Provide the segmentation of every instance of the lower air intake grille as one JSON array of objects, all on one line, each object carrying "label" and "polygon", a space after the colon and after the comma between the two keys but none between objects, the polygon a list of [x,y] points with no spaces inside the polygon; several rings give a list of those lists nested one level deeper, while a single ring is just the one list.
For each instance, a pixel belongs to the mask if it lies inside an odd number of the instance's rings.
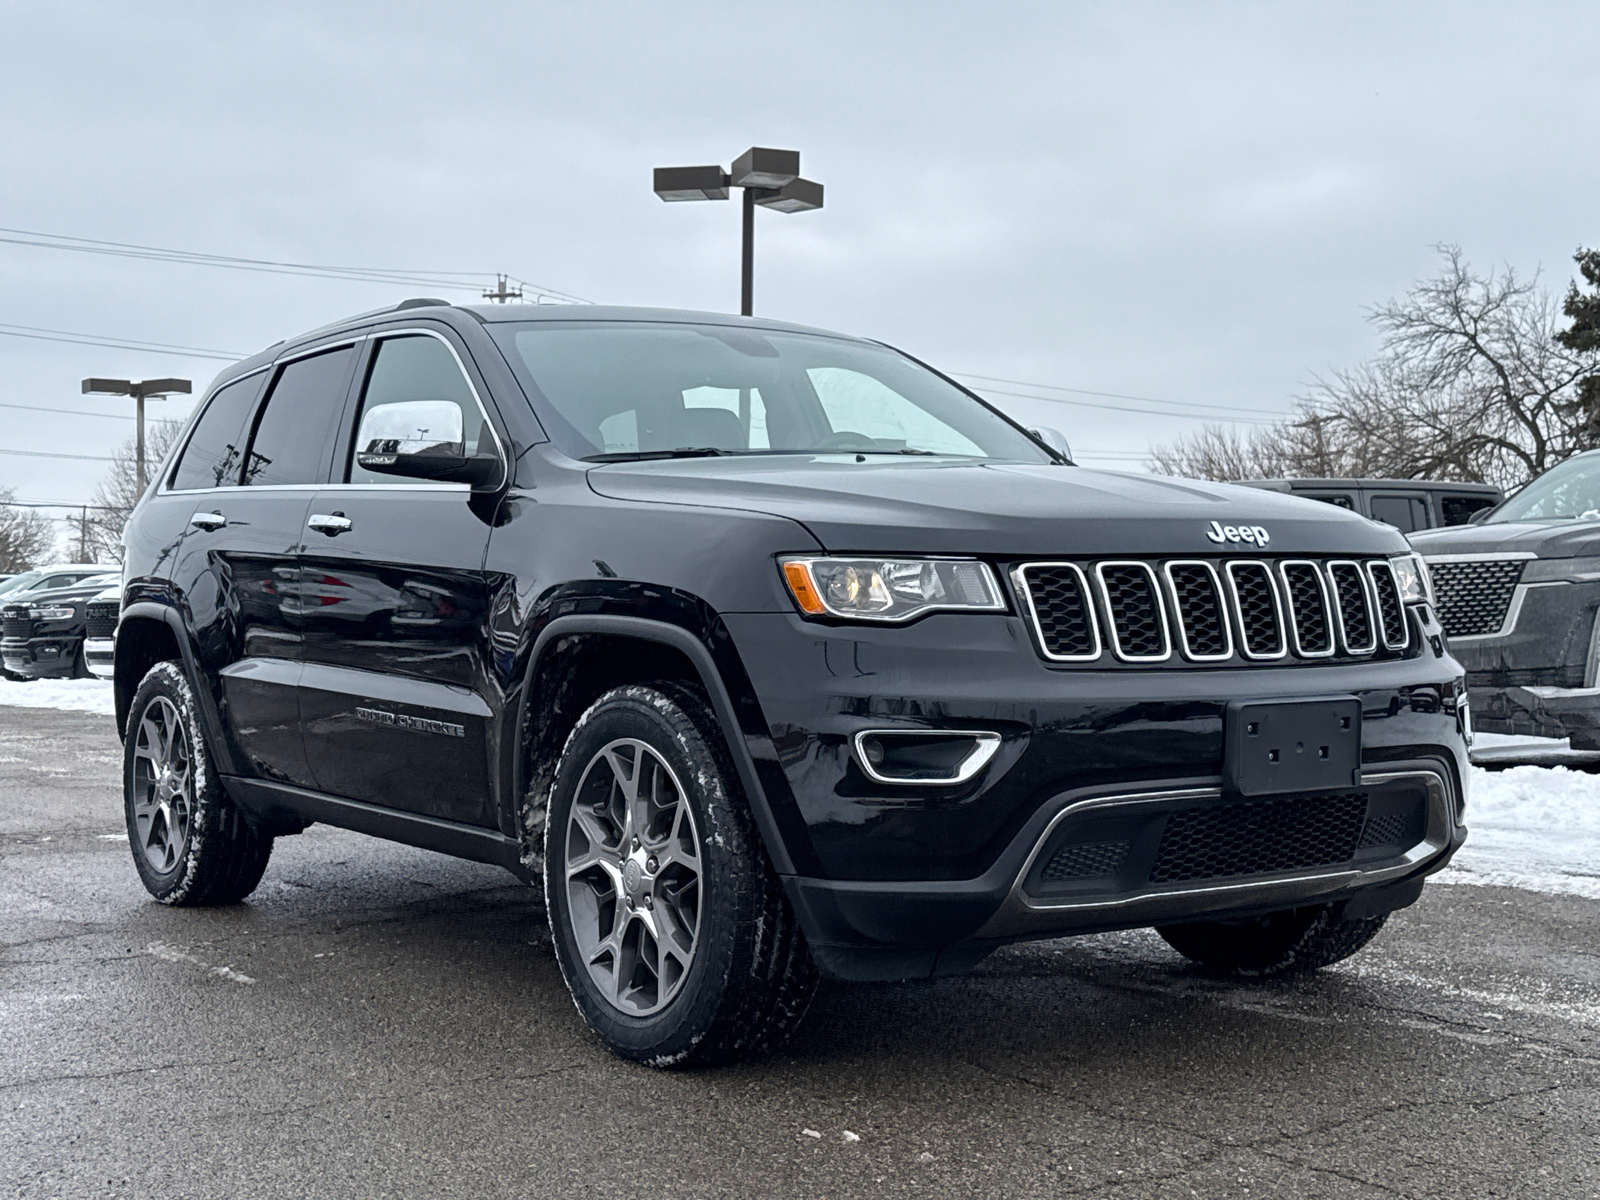
[{"label": "lower air intake grille", "polygon": [[1154,884],[1270,873],[1335,865],[1351,860],[1362,834],[1368,801],[1366,792],[1223,805],[1177,811],[1169,817],[1149,878]]},{"label": "lower air intake grille", "polygon": [[1060,882],[1068,880],[1099,877],[1114,874],[1126,858],[1131,845],[1127,840],[1073,845],[1062,848],[1050,861],[1040,876],[1043,882]]},{"label": "lower air intake grille", "polygon": [[109,638],[114,634],[118,618],[119,606],[115,601],[90,603],[86,607],[85,637],[93,638]]},{"label": "lower air intake grille", "polygon": [[1433,580],[1439,620],[1449,636],[1478,636],[1498,632],[1503,624],[1524,565],[1522,560],[1485,560],[1462,562],[1429,562],[1429,569]]}]

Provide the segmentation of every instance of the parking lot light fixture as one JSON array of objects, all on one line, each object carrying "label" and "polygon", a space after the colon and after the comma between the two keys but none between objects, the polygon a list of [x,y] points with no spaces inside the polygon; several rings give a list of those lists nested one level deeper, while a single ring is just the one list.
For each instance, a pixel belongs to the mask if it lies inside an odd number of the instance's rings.
[{"label": "parking lot light fixture", "polygon": [[741,315],[753,315],[754,209],[758,205],[783,213],[804,212],[823,207],[823,185],[799,177],[799,152],[761,147],[753,147],[735,159],[730,173],[717,166],[655,168],[653,188],[662,201],[727,200],[731,186],[744,189],[741,267]]},{"label": "parking lot light fixture", "polygon": [[186,379],[170,378],[136,381],[91,377],[82,380],[81,394],[114,395],[127,395],[135,398],[137,406],[136,463],[137,494],[142,497],[147,485],[145,446],[145,402],[147,398],[160,399],[172,394],[192,394],[192,382]]}]

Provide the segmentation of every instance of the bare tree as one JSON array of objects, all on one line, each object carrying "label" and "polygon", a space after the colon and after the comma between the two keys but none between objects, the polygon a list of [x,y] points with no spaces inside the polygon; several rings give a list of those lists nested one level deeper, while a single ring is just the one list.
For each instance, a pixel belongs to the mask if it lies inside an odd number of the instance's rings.
[{"label": "bare tree", "polygon": [[48,556],[56,540],[49,520],[36,510],[16,506],[14,490],[0,487],[0,574],[15,574],[31,569]]},{"label": "bare tree", "polygon": [[[96,490],[85,527],[80,535],[86,562],[120,563],[123,557],[122,534],[132,510],[138,499],[137,477],[136,438],[129,438],[114,452],[112,465]],[[146,425],[146,459],[152,486],[159,472],[159,466],[183,428],[183,421],[157,420]]]},{"label": "bare tree", "polygon": [[1371,319],[1382,335],[1381,353],[1372,361],[1317,381],[1287,421],[1231,438],[1251,452],[1241,457],[1213,453],[1230,436],[1218,426],[1151,452],[1153,469],[1223,479],[1271,476],[1445,478],[1517,486],[1588,444],[1577,396],[1578,382],[1595,371],[1600,352],[1562,344],[1558,306],[1534,278],[1523,280],[1510,268],[1480,276],[1466,263],[1458,246],[1440,246],[1445,267],[1437,277],[1419,283],[1404,297],[1373,309]]}]

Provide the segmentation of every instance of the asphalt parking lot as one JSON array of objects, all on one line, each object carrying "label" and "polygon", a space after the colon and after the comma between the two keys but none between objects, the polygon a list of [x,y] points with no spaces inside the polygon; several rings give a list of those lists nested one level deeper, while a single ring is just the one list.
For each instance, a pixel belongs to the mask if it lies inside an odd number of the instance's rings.
[{"label": "asphalt parking lot", "polygon": [[245,906],[178,911],[148,901],[120,835],[119,750],[109,717],[0,707],[0,1194],[20,1197],[1029,1196],[1600,1197],[1600,902],[1503,888],[1435,885],[1360,957],[1307,981],[1247,987],[1203,975],[1145,932],[1033,944],[999,953],[968,976],[929,983],[825,988],[798,1036],[778,1058],[720,1070],[671,1075],[614,1061],[587,1035],[560,984],[536,894],[503,872],[320,827],[279,842],[263,885]]}]

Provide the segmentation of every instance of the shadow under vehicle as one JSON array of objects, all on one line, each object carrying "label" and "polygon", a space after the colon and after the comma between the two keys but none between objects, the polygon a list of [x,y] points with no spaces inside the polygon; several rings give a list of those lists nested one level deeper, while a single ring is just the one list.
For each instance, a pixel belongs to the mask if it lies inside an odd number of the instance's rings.
[{"label": "shadow under vehicle", "polygon": [[503,866],[543,886],[558,964],[584,1020],[615,1053],[661,1066],[729,1059],[776,1044],[802,1016],[819,975],[888,981],[957,972],[1016,940],[1151,925],[1190,958],[1244,976],[1315,968],[1355,953],[1466,837],[1463,680],[1423,592],[1421,564],[1399,533],[1354,514],[1257,489],[1086,470],[935,370],[880,343],[772,321],[654,309],[453,305],[418,299],[293,338],[221,373],[130,520],[114,683],[134,865],[152,894],[171,905],[237,902],[262,878],[274,840],[320,821]]}]

